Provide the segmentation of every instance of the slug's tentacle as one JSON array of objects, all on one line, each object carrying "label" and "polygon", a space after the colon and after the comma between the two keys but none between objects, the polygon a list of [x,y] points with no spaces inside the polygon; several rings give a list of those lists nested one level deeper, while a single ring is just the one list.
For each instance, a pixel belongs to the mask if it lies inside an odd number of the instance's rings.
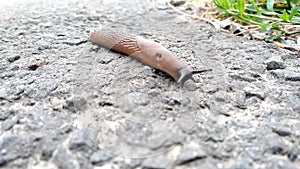
[{"label": "slug's tentacle", "polygon": [[195,70],[191,70],[186,67],[184,68],[183,68],[178,72],[180,72],[180,76],[177,82],[178,83],[182,86],[183,86],[186,81],[190,79],[194,81],[196,80],[192,77],[192,75],[197,74],[204,73],[202,72],[212,71],[212,69],[208,69],[206,68]]},{"label": "slug's tentacle", "polygon": [[203,69],[193,70],[192,73],[194,74],[198,74],[210,71],[212,71],[212,69],[204,68]]},{"label": "slug's tentacle", "polygon": [[90,39],[92,43],[96,44],[121,53],[125,54],[142,62],[152,67],[160,70],[170,75],[182,86],[186,81],[190,79],[195,80],[191,77],[194,74],[210,71],[212,69],[208,69],[194,70],[192,71],[189,69],[181,62],[167,49],[158,43],[151,41],[147,40],[143,38],[128,34],[122,33],[122,34],[114,32],[105,32],[92,32],[90,35]]}]

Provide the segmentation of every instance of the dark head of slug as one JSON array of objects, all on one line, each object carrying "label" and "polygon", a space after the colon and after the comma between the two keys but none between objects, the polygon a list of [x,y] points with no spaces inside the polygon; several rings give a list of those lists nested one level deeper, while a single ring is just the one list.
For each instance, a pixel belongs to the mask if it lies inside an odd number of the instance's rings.
[{"label": "dark head of slug", "polygon": [[189,68],[185,67],[179,70],[179,79],[177,81],[178,84],[180,84],[181,88],[187,80],[192,79],[194,81],[195,81],[193,77],[192,76],[193,74],[197,74],[209,71],[212,71],[212,69],[205,69],[207,68],[196,70],[190,70]]}]

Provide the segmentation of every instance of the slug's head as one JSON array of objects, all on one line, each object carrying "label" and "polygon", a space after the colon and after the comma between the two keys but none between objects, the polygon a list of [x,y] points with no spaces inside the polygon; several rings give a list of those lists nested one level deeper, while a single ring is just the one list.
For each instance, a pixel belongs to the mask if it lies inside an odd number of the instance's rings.
[{"label": "slug's head", "polygon": [[177,81],[178,84],[180,84],[181,88],[187,80],[192,79],[194,82],[195,80],[192,76],[193,74],[197,74],[209,71],[212,71],[212,69],[202,68],[204,69],[195,70],[191,70],[186,67],[185,67],[179,70],[179,79]]}]

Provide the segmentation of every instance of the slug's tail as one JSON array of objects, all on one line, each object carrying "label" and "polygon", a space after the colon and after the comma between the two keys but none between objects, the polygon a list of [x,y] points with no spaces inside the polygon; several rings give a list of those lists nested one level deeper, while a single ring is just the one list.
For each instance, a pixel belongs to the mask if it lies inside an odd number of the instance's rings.
[{"label": "slug's tail", "polygon": [[197,74],[204,73],[202,72],[212,71],[212,69],[202,68],[204,69],[193,70],[191,71],[190,69],[186,68],[182,68],[179,72],[180,75],[178,81],[177,79],[177,83],[179,83],[181,87],[182,87],[187,80],[192,79],[194,82],[195,80],[192,76],[192,75]]}]

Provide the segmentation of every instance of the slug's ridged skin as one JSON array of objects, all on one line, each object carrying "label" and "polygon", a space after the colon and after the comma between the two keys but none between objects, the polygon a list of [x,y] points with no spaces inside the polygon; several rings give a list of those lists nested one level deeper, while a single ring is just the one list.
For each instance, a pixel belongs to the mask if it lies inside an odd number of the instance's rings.
[{"label": "slug's ridged skin", "polygon": [[165,48],[161,45],[155,42],[147,40],[143,38],[134,36],[129,34],[121,34],[114,32],[92,32],[90,35],[90,39],[92,43],[99,45],[118,52],[123,53],[144,63],[152,67],[160,70],[168,74],[173,77],[176,81],[182,85],[185,81],[192,78],[193,71],[191,71],[172,54],[169,50]]}]

